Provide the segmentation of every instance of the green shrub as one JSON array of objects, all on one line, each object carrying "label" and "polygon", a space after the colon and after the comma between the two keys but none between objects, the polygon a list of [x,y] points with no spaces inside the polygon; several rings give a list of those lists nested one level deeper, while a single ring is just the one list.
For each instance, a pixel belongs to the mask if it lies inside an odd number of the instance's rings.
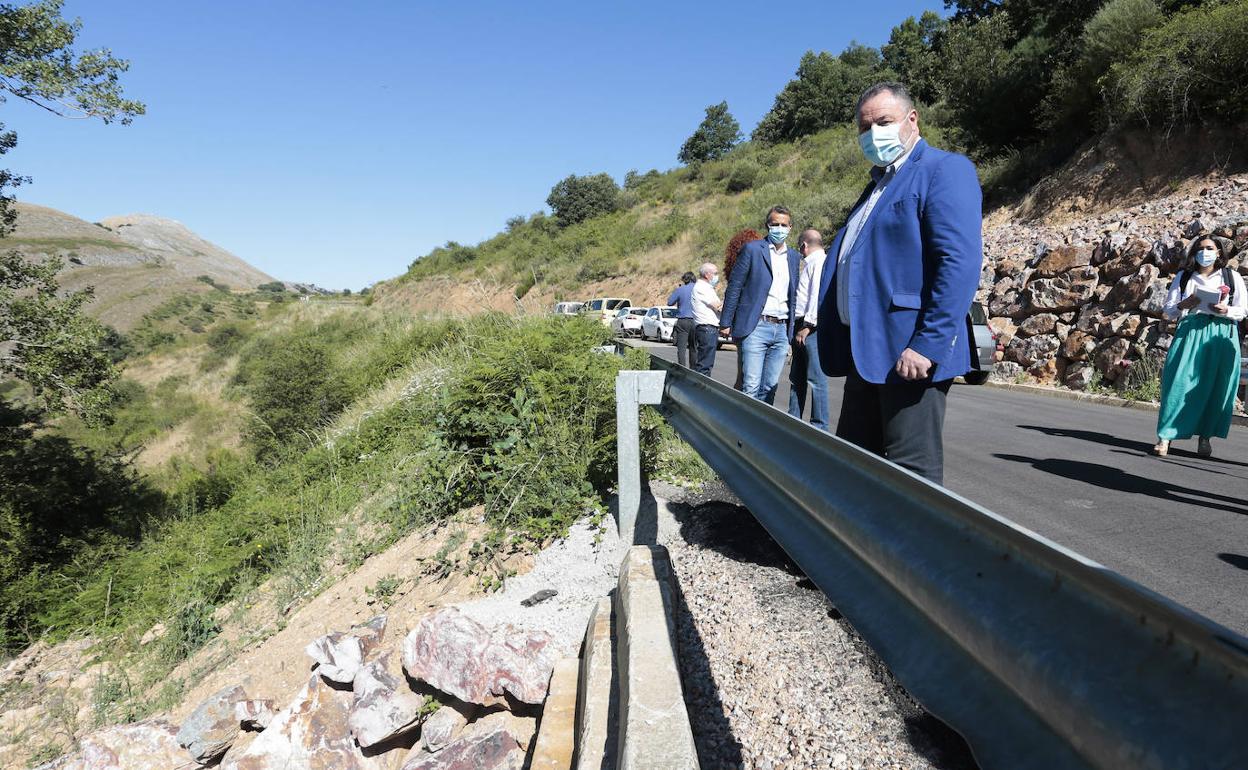
[{"label": "green shrub", "polygon": [[619,206],[619,188],[609,174],[601,173],[581,177],[570,175],[556,184],[548,196],[547,201],[560,225],[566,227],[616,210]]},{"label": "green shrub", "polygon": [[1147,31],[1127,59],[1113,64],[1108,79],[1107,91],[1112,116],[1148,124],[1170,125],[1196,120],[1236,120],[1248,115],[1248,0],[1231,0],[1227,2],[1205,4],[1179,12],[1163,24]]},{"label": "green shrub", "polygon": [[724,183],[724,190],[729,193],[740,193],[753,187],[762,169],[754,161],[745,161],[733,165]]},{"label": "green shrub", "polygon": [[342,379],[335,377],[330,365],[330,355],[325,341],[299,336],[274,344],[265,345],[250,352],[257,358],[248,374],[244,387],[250,401],[255,420],[248,430],[248,437],[263,456],[269,454],[279,446],[299,437],[309,437],[312,431],[324,426],[350,402],[352,396]]}]

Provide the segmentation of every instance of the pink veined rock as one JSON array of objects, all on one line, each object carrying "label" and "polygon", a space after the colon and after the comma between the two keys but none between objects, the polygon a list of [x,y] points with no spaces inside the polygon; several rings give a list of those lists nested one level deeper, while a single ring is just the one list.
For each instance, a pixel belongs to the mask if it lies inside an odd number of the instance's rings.
[{"label": "pink veined rock", "polygon": [[397,662],[395,653],[388,652],[364,666],[356,676],[353,684],[354,700],[348,722],[351,732],[361,746],[367,748],[409,731],[420,724],[421,710],[424,699],[410,689]]},{"label": "pink veined rock", "polygon": [[176,727],[162,720],[150,720],[142,722],[105,728],[82,739],[79,750],[68,757],[54,761],[42,767],[60,770],[165,770],[196,767],[176,740]]},{"label": "pink veined rock", "polygon": [[267,727],[277,712],[272,700],[264,699],[241,700],[234,704],[234,716],[242,728],[259,731]]},{"label": "pink veined rock", "polygon": [[435,712],[421,725],[421,745],[427,753],[435,753],[448,746],[467,723],[467,719],[464,714],[454,707],[447,705],[441,707]]},{"label": "pink veined rock", "polygon": [[348,726],[352,692],[335,690],[315,671],[294,700],[274,717],[267,728],[239,755],[228,754],[220,767],[225,770],[371,770],[393,766],[393,759],[385,756],[366,757],[351,736]]},{"label": "pink veined rock", "polygon": [[403,645],[403,665],[409,675],[463,701],[489,706],[506,704],[505,694],[527,704],[539,704],[543,702],[558,653],[549,634],[540,631],[526,632],[507,624],[489,630],[452,606],[428,614],[405,639]]},{"label": "pink veined rock", "polygon": [[318,665],[318,673],[339,684],[350,684],[373,650],[380,645],[384,637],[386,618],[384,614],[346,632],[333,632],[315,639],[305,647],[305,651]]},{"label": "pink veined rock", "polygon": [[492,730],[476,735],[463,736],[434,755],[423,751],[413,752],[401,770],[520,770],[523,766],[525,752],[506,728],[498,726]]}]

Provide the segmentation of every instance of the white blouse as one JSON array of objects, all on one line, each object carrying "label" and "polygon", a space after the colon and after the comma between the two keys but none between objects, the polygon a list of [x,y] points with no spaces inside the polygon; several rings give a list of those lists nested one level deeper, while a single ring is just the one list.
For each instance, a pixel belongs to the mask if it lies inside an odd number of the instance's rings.
[{"label": "white blouse", "polygon": [[1181,291],[1181,279],[1183,272],[1179,272],[1172,281],[1164,307],[1164,315],[1173,320],[1178,319],[1189,313],[1202,313],[1226,318],[1236,321],[1243,320],[1248,313],[1248,296],[1243,279],[1237,271],[1231,271],[1232,286],[1233,290],[1228,313],[1224,316],[1213,311],[1207,303],[1203,303],[1190,310],[1180,310],[1178,306],[1180,302],[1195,293],[1198,288],[1216,294],[1223,283],[1223,270],[1216,270],[1211,274],[1206,276],[1193,272],[1185,293]]}]

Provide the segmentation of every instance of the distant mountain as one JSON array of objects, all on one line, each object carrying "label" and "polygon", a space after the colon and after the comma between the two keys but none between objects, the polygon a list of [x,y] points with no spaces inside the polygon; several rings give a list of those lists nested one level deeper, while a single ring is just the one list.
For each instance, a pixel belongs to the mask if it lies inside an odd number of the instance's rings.
[{"label": "distant mountain", "polygon": [[72,289],[95,286],[96,299],[88,308],[89,314],[123,331],[134,325],[143,315],[176,294],[213,290],[199,275],[235,290],[249,290],[275,279],[222,248],[207,241],[176,221],[144,214],[111,217],[94,224],[54,209],[26,203],[18,203],[17,228],[10,238],[0,239],[0,248],[15,248],[33,257],[48,255],[60,256],[65,263],[60,279],[63,288]]}]

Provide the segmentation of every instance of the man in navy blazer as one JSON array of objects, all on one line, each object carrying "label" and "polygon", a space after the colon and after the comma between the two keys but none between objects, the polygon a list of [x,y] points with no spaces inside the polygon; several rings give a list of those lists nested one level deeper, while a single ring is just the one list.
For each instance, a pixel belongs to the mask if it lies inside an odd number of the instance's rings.
[{"label": "man in navy blazer", "polygon": [[791,214],[784,206],[773,206],[765,219],[767,239],[746,243],[740,251],[729,278],[721,315],[721,332],[726,336],[731,335],[737,343],[742,365],[742,389],[747,395],[774,405],[776,390],[785,362],[792,333],[800,255],[785,243],[791,229]]},{"label": "man in navy blazer", "polygon": [[857,105],[860,148],[872,163],[871,180],[828,251],[820,286],[818,320],[819,357],[827,375],[847,377],[836,435],[883,456],[939,484],[943,482],[943,425],[946,395],[953,378],[971,369],[970,340],[966,318],[978,284],[982,261],[982,196],[974,166],[966,157],[930,147],[919,135],[918,115],[903,84],[883,82],[865,90]]}]

